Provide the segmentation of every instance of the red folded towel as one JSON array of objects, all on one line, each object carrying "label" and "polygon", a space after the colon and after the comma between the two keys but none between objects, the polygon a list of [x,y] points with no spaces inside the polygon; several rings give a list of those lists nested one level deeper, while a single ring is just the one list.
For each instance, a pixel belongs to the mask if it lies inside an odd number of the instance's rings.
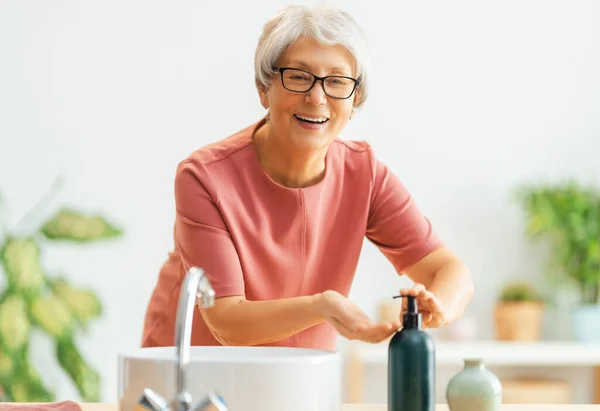
[{"label": "red folded towel", "polygon": [[0,404],[0,411],[83,411],[78,403],[71,401],[60,401],[62,402],[48,403],[4,403]]}]

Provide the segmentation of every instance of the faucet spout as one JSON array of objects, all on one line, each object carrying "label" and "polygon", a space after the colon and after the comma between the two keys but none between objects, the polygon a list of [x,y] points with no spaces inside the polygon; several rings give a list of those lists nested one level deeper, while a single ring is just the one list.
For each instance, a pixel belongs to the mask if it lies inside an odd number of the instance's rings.
[{"label": "faucet spout", "polygon": [[193,316],[196,305],[203,308],[209,308],[214,305],[215,297],[215,292],[208,278],[202,269],[195,267],[191,267],[182,281],[176,316],[175,332],[176,366],[176,393],[175,397],[168,406],[162,397],[149,389],[145,390],[138,404],[144,409],[159,411],[167,410],[172,411],[195,411],[210,410],[227,411],[224,401],[214,392],[210,392],[193,408],[192,403],[192,395],[188,392],[186,378],[188,364],[189,366]]},{"label": "faucet spout", "polygon": [[182,283],[176,318],[175,335],[175,342],[177,353],[176,388],[177,396],[176,400],[180,405],[183,401],[189,410],[191,399],[187,390],[186,371],[190,358],[190,351],[193,315],[197,301],[202,308],[208,308],[213,306],[215,294],[209,280],[202,269],[193,266],[187,273]]}]

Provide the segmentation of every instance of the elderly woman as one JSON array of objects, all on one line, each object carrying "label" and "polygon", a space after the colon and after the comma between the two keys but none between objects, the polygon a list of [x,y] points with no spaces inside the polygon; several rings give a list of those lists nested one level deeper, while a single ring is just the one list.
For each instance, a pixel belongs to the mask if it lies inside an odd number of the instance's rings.
[{"label": "elderly woman", "polygon": [[349,15],[342,11],[293,6],[283,10],[266,23],[255,53],[255,75],[260,103],[269,112],[264,118],[224,139],[193,152],[177,166],[175,182],[176,216],[174,230],[174,247],[163,267],[146,312],[142,346],[165,346],[174,345],[174,323],[180,285],[185,272],[194,265],[205,270],[216,292],[215,307],[196,311],[193,321],[192,345],[271,345],[335,349],[338,334],[348,339],[377,343],[387,338],[401,326],[400,322],[376,323],[347,299],[365,236],[378,247],[399,274],[407,274],[415,286],[402,292],[416,294],[426,327],[440,327],[461,316],[474,290],[468,268],[445,246],[400,180],[377,158],[368,143],[342,140],[339,136],[355,111],[366,102],[369,80],[366,47],[363,32]]}]

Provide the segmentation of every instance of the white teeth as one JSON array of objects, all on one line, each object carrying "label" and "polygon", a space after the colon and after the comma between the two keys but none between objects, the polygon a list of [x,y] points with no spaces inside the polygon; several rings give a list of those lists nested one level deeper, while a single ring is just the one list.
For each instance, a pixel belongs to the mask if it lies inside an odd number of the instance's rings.
[{"label": "white teeth", "polygon": [[320,123],[324,122],[328,120],[326,117],[308,117],[304,116],[296,115],[296,117],[302,120],[304,120],[314,122],[320,122]]}]

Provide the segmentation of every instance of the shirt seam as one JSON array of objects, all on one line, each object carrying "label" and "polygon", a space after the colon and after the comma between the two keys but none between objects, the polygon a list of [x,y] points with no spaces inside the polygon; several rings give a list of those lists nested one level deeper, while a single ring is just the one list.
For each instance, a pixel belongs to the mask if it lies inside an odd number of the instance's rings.
[{"label": "shirt seam", "polygon": [[[368,151],[369,151],[370,147],[367,143],[361,148],[354,147],[346,141],[339,138],[335,139],[333,142],[341,145],[350,150],[358,153],[362,153]],[[358,141],[357,141],[351,140],[355,142],[360,142]]]},{"label": "shirt seam", "polygon": [[376,177],[375,174],[376,173],[374,165],[372,160],[371,155],[367,155],[367,160],[369,164],[370,176],[371,182],[371,186],[369,200],[369,211],[367,215],[367,225],[368,227],[368,222],[371,216],[375,194],[374,191]]},{"label": "shirt seam", "polygon": [[[302,219],[302,235],[301,242],[302,240],[301,255],[302,260],[301,269],[301,280],[300,289],[301,293],[304,293],[304,286],[306,275],[306,269],[307,265],[306,260],[306,242],[307,234],[306,213],[306,209],[304,192],[299,189],[301,207]],[[296,346],[300,346],[300,335],[298,332],[295,337],[296,341]]]},{"label": "shirt seam", "polygon": [[252,144],[252,141],[247,141],[244,145],[240,147],[220,158],[213,159],[209,161],[201,162],[202,163],[207,167],[210,165],[223,161],[245,149]]}]

